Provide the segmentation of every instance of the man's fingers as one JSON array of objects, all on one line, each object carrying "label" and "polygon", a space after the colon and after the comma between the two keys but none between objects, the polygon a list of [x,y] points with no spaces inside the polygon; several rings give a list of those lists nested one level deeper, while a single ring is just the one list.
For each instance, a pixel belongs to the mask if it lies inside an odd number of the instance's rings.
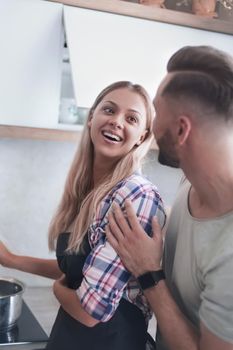
[{"label": "man's fingers", "polygon": [[136,233],[136,229],[140,231],[142,230],[141,226],[139,222],[135,212],[131,203],[129,200],[126,200],[125,202],[125,206],[128,220],[131,227],[135,229],[134,230]]},{"label": "man's fingers", "polygon": [[124,240],[118,241],[117,240],[114,235],[111,231],[109,225],[107,225],[105,231],[107,239],[109,243],[120,257],[122,259],[125,261],[126,261],[128,253],[127,251],[127,247],[125,247],[125,243]]},{"label": "man's fingers", "polygon": [[162,231],[157,219],[158,218],[154,216],[152,219],[152,223],[153,239],[156,240],[161,239],[162,241]]},{"label": "man's fingers", "polygon": [[131,228],[121,209],[118,205],[115,204],[113,207],[114,208],[114,212],[113,217],[114,215],[115,222],[120,229],[124,236],[128,236],[127,235],[131,230]]}]

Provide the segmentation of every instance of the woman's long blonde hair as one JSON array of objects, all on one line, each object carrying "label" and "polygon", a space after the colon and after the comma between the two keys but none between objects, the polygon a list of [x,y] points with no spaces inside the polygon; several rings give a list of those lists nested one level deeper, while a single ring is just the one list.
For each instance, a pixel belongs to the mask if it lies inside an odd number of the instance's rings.
[{"label": "woman's long blonde hair", "polygon": [[[107,195],[118,182],[132,174],[136,169],[140,168],[142,159],[146,154],[151,144],[153,136],[152,129],[152,125],[154,114],[154,109],[150,98],[147,92],[142,86],[126,81],[119,81],[105,88],[97,97],[89,112],[87,120],[85,124],[80,143],[77,150],[69,172],[67,178],[62,198],[58,207],[57,211],[50,224],[49,231],[49,249],[55,249],[56,241],[60,233],[68,231],[72,225],[71,233],[67,251],[76,253],[79,249],[84,237],[87,232],[100,201]],[[146,111],[146,128],[147,132],[144,140],[139,146],[135,146],[131,151],[118,161],[113,172],[107,175],[97,187],[93,187],[93,173],[94,151],[93,145],[90,136],[90,130],[87,124],[98,105],[106,95],[112,91],[122,88],[126,88],[139,94],[144,100]]]}]

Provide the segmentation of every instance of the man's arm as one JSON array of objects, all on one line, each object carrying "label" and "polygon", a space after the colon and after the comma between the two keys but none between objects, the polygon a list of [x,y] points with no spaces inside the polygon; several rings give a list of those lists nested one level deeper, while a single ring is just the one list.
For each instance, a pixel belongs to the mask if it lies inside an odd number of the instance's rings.
[{"label": "man's arm", "polygon": [[[162,245],[162,234],[159,226],[154,218],[152,222],[154,234],[152,238],[148,237],[140,225],[130,203],[129,201],[125,204],[128,221],[126,220],[119,207],[115,206],[114,213],[109,214],[109,225],[106,230],[106,234],[109,241],[120,256],[126,267],[137,277],[142,274],[149,271],[155,271],[161,269]],[[233,344],[228,343],[220,339],[213,334],[201,323],[200,335],[197,334],[191,324],[184,316],[179,309],[171,295],[166,285],[165,281],[160,281],[157,285],[144,291],[144,293],[148,300],[155,315],[161,332],[163,337],[167,343],[170,350],[227,350],[233,350]]]},{"label": "man's arm", "polygon": [[162,335],[168,345],[169,350],[221,350],[233,350],[233,345],[222,340],[209,331],[201,321],[200,335],[198,335],[190,322],[183,315],[174,301],[166,286],[165,281],[160,281],[157,286],[147,289],[144,293],[148,300],[155,315]]}]

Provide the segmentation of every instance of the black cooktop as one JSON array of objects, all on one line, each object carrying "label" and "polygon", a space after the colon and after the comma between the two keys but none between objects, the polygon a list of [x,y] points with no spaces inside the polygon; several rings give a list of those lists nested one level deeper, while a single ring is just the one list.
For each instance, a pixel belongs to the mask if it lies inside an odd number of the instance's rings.
[{"label": "black cooktop", "polygon": [[15,326],[9,330],[4,332],[0,332],[0,347],[3,345],[34,343],[41,342],[46,342],[48,339],[48,337],[35,317],[29,308],[23,300],[22,311],[21,315],[19,318]]}]

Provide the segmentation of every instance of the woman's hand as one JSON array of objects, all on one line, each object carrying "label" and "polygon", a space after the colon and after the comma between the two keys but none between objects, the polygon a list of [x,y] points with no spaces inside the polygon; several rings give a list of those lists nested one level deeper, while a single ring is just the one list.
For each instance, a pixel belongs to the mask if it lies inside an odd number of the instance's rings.
[{"label": "woman's hand", "polygon": [[59,298],[60,294],[65,286],[66,287],[67,287],[66,282],[66,278],[64,274],[61,277],[56,280],[55,281],[53,285],[53,292],[55,296],[58,300],[59,302]]},{"label": "woman's hand", "polygon": [[109,224],[106,228],[106,236],[110,243],[121,258],[123,263],[130,272],[136,277],[146,272],[160,269],[163,247],[163,241],[162,232],[155,216],[152,220],[153,238],[149,237],[140,224],[132,206],[130,202],[125,200],[126,218],[118,205],[114,205],[114,212],[109,213],[108,220],[109,218]]},{"label": "woman's hand", "polygon": [[53,285],[53,291],[55,296],[62,307],[69,315],[83,324],[88,327],[92,327],[99,323],[99,321],[95,319],[86,312],[83,308],[77,295],[76,291],[67,287],[66,283],[66,279],[65,275],[62,275],[62,277],[56,280]]},{"label": "woman's hand", "polygon": [[14,254],[10,252],[6,246],[1,240],[0,242],[0,264],[5,267],[11,267],[11,264],[13,260]]}]

